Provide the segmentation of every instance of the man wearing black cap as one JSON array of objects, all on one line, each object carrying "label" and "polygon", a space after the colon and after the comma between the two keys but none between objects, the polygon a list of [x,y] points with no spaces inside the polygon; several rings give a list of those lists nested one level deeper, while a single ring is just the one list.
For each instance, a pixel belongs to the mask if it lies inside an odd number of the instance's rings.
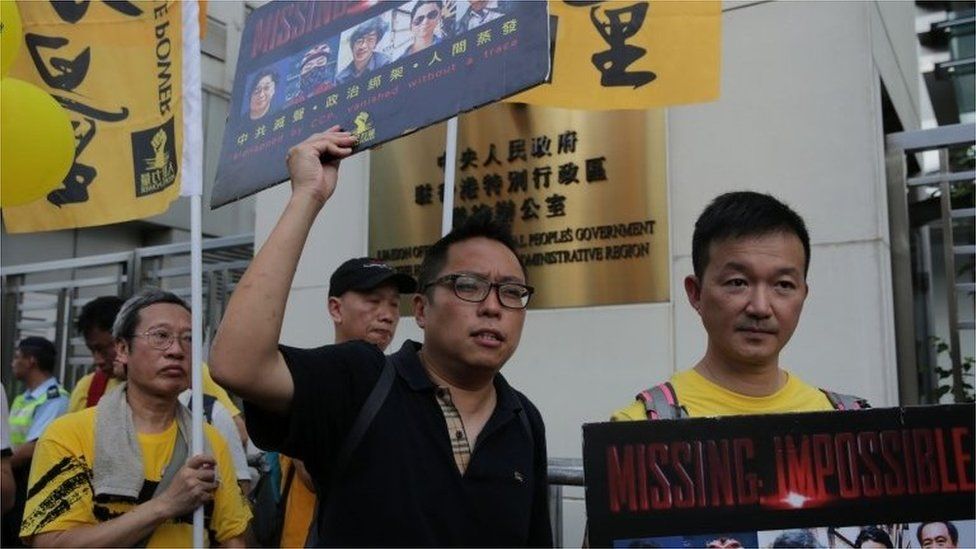
[{"label": "man wearing black cap", "polygon": [[335,328],[335,343],[341,343],[354,340],[364,340],[374,344],[384,351],[392,340],[399,320],[399,305],[400,295],[413,293],[416,289],[416,283],[412,277],[394,270],[383,262],[369,258],[356,258],[344,262],[333,274],[330,279],[328,306]]},{"label": "man wearing black cap", "polygon": [[[377,346],[384,352],[394,337],[399,318],[399,307],[400,295],[412,293],[417,289],[413,277],[396,271],[381,261],[365,257],[347,260],[331,275],[329,288],[328,309],[334,323],[336,344],[357,340],[364,340]],[[285,499],[285,513],[280,547],[305,546],[316,503],[315,488],[312,480],[301,461],[282,456],[281,463],[283,486],[288,486],[280,496]],[[292,482],[287,483],[288,477],[292,477]]]}]

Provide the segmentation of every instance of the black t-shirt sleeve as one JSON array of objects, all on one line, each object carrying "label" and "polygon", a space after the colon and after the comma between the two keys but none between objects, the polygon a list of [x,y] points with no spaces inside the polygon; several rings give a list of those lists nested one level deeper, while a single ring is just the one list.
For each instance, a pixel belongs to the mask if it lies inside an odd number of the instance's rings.
[{"label": "black t-shirt sleeve", "polygon": [[359,411],[377,380],[384,361],[383,353],[374,345],[360,341],[309,349],[279,346],[293,379],[294,392],[289,412],[285,415],[274,414],[249,401],[244,402],[246,421],[248,430],[258,448],[275,451],[303,460],[308,470],[322,469],[333,459]]}]

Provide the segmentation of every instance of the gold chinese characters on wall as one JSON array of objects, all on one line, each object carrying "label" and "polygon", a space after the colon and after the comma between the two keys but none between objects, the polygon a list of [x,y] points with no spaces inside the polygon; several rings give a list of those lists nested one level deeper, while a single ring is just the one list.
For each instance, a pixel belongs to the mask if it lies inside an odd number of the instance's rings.
[{"label": "gold chinese characters on wall", "polygon": [[[462,116],[459,125],[454,203],[454,224],[483,209],[490,209],[495,218],[510,222],[531,284],[537,289],[529,307],[550,308],[669,301],[669,261],[664,111],[581,111],[498,103]],[[368,253],[416,277],[426,247],[439,238],[443,200],[445,125],[441,123],[372,151]]]}]

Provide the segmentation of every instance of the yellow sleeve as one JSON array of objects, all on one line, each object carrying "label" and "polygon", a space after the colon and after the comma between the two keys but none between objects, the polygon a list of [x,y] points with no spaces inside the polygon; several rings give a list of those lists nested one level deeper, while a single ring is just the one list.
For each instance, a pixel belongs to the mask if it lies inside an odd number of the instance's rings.
[{"label": "yellow sleeve", "polygon": [[89,479],[91,472],[85,458],[81,440],[73,433],[82,427],[74,416],[79,414],[72,414],[60,417],[50,424],[38,441],[34,451],[27,489],[31,495],[26,502],[19,536],[29,543],[35,535],[42,533],[67,530],[97,524],[93,511],[92,491]]},{"label": "yellow sleeve", "polygon": [[614,412],[611,416],[611,421],[637,421],[647,419],[647,412],[642,402],[636,400],[629,405]]},{"label": "yellow sleeve", "polygon": [[210,374],[209,369],[206,363],[202,363],[203,392],[215,397],[228,411],[233,418],[241,414],[240,409],[235,405],[233,401],[225,390],[215,382]]},{"label": "yellow sleeve", "polygon": [[213,517],[209,528],[216,533],[217,540],[222,543],[229,539],[243,535],[252,517],[252,513],[244,495],[239,487],[233,461],[226,443],[217,430],[207,423],[205,430],[215,455],[220,482],[215,496]]},{"label": "yellow sleeve", "polygon": [[82,410],[86,408],[87,400],[87,395],[94,373],[89,373],[78,380],[70,395],[69,402],[68,413]]}]

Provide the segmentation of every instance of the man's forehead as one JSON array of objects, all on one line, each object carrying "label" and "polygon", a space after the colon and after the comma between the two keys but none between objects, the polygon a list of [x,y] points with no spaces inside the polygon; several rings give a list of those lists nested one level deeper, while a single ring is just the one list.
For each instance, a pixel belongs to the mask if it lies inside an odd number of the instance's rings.
[{"label": "man's forehead", "polygon": [[476,237],[453,243],[448,249],[443,273],[466,272],[474,274],[487,275],[492,272],[497,272],[499,279],[518,280],[525,280],[526,276],[515,254],[509,248],[499,241],[483,237]]},{"label": "man's forehead", "polygon": [[796,235],[791,233],[778,232],[768,234],[733,237],[713,241],[709,244],[708,253],[709,267],[723,268],[727,262],[748,262],[751,258],[774,257],[779,258],[783,261],[798,263],[801,271],[805,261],[805,251],[801,241]]}]

